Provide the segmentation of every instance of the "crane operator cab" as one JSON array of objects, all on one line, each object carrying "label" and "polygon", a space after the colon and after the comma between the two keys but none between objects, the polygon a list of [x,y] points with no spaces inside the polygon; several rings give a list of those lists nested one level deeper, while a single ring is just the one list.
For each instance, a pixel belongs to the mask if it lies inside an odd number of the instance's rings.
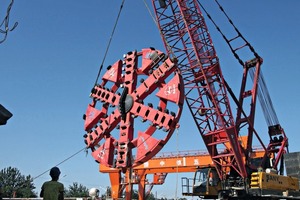
[{"label": "crane operator cab", "polygon": [[221,190],[221,183],[216,170],[214,169],[216,168],[204,168],[196,171],[194,178],[193,185],[193,194],[200,196],[210,197],[214,197],[218,196],[218,191]]}]

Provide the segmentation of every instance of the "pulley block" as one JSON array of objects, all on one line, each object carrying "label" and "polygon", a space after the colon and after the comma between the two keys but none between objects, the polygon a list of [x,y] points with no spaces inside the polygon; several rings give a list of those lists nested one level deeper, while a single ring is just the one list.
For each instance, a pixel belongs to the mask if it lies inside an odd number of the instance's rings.
[{"label": "pulley block", "polygon": [[124,55],[122,60],[116,61],[113,65],[109,66],[102,78],[102,82],[94,86],[91,92],[92,103],[88,105],[84,118],[84,128],[87,133],[84,136],[84,140],[87,146],[92,151],[92,155],[97,162],[106,166],[125,170],[130,167],[134,167],[147,161],[157,154],[160,150],[167,142],[173,133],[175,129],[179,126],[178,122],[181,114],[184,100],[184,89],[182,77],[177,67],[176,59],[174,62],[160,51],[153,48],[146,48],[139,52],[135,51],[131,51]]}]

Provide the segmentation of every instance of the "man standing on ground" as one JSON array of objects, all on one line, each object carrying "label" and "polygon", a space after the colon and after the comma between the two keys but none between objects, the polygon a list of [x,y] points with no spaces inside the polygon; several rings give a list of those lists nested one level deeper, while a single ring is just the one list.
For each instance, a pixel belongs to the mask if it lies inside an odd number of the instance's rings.
[{"label": "man standing on ground", "polygon": [[58,167],[53,167],[50,171],[50,175],[52,179],[51,181],[46,181],[48,182],[43,183],[41,190],[40,197],[43,197],[44,200],[63,200],[64,198],[64,185],[58,181],[60,175],[60,171]]}]

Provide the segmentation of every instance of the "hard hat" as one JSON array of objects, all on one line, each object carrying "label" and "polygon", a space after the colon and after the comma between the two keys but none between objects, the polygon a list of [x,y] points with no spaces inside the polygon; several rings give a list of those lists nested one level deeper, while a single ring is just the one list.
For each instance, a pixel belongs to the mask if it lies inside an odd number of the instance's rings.
[{"label": "hard hat", "polygon": [[89,196],[92,197],[98,197],[99,195],[99,190],[96,188],[91,188],[89,191]]},{"label": "hard hat", "polygon": [[50,176],[53,177],[59,177],[60,173],[61,173],[58,167],[54,167],[52,168],[51,168],[50,172]]}]

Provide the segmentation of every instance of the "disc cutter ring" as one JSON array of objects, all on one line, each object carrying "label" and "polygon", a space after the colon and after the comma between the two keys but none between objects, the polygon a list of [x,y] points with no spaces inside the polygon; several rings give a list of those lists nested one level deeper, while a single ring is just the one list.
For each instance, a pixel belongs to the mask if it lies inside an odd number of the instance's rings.
[{"label": "disc cutter ring", "polygon": [[119,60],[110,66],[102,78],[102,83],[95,86],[91,91],[92,103],[88,105],[84,119],[85,120],[84,129],[88,133],[84,135],[84,140],[88,148],[92,149],[92,155],[97,162],[110,167],[126,169],[129,167],[134,167],[147,161],[157,154],[170,138],[178,124],[182,109],[184,100],[184,88],[182,78],[177,68],[177,64],[160,51],[148,47],[140,52],[132,51],[125,54],[123,60]]}]

